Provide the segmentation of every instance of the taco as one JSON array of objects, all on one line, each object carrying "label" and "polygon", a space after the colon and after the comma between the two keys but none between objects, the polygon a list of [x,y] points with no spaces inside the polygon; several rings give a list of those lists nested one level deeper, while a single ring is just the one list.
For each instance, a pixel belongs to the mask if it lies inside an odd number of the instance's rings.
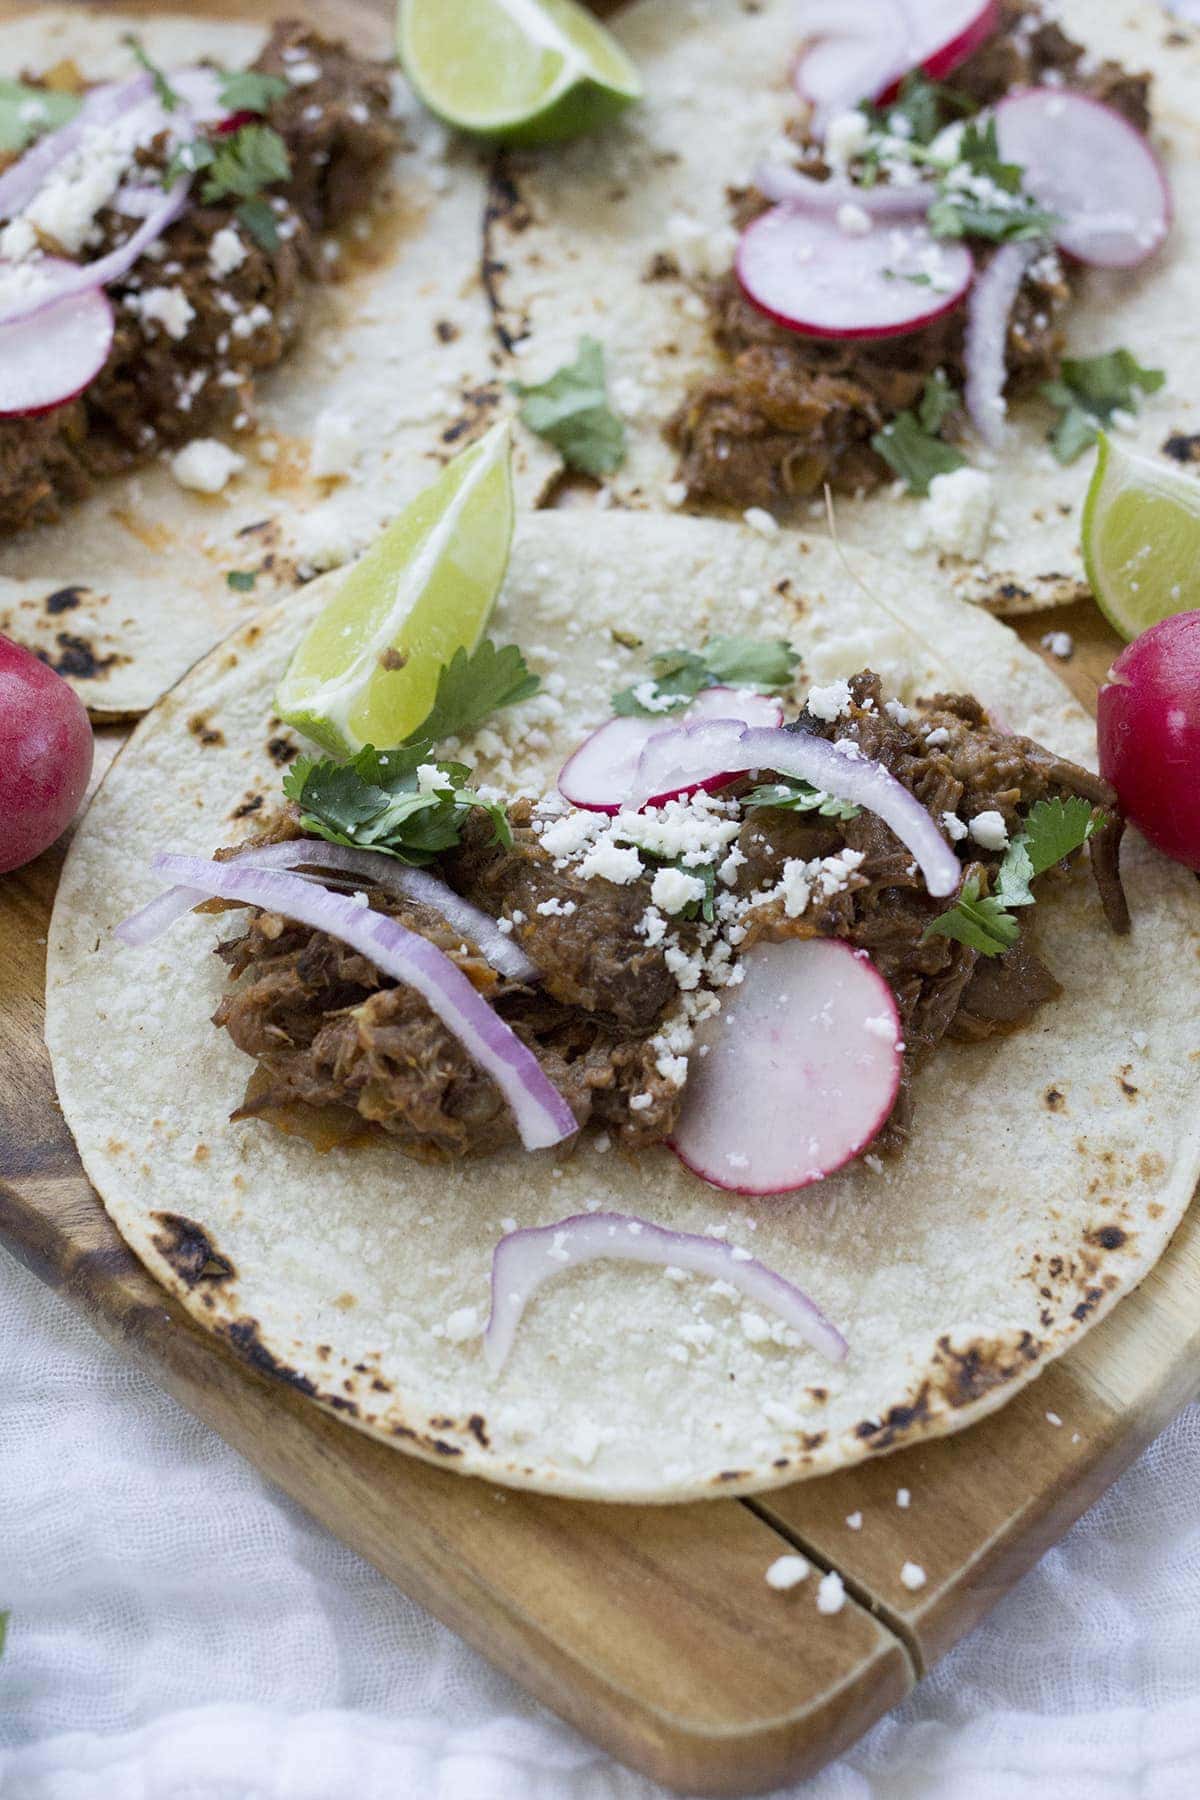
[{"label": "taco", "polygon": [[360,1428],[428,1460],[505,1483],[600,1499],[662,1501],[761,1490],[970,1424],[1032,1379],[1139,1281],[1170,1239],[1197,1177],[1195,1026],[1178,971],[1194,965],[1200,918],[1192,879],[1123,831],[1111,791],[1088,767],[1094,728],[1057,679],[999,624],[864,555],[854,584],[826,541],[772,538],[716,520],[546,512],[522,520],[495,618],[495,633],[520,647],[455,658],[423,737],[340,764],[312,756],[271,716],[272,690],[335,576],[231,636],[141,723],[101,789],[68,857],[51,927],[46,1026],[60,1099],[88,1173],[129,1245],[209,1331]]},{"label": "taco", "polygon": [[[1085,596],[1079,519],[1098,429],[1107,423],[1186,462],[1195,453],[1186,382],[1191,357],[1188,294],[1200,209],[1199,56],[1187,31],[1166,32],[1154,8],[1075,0],[1054,8],[1029,0],[936,8],[867,0],[842,8],[775,0],[741,8],[713,0],[642,0],[615,13],[612,27],[642,71],[647,98],[599,140],[546,155],[512,151],[496,164],[486,244],[498,329],[527,388],[573,366],[582,336],[604,345],[612,408],[624,417],[629,453],[607,482],[620,504],[740,515],[748,508],[803,527],[830,485],[846,542],[935,566],[958,596],[1003,613],[1032,610]],[[970,22],[932,57],[919,20]],[[897,48],[884,29],[909,14]]]},{"label": "taco", "polygon": [[[28,645],[72,681],[95,714],[142,711],[199,655],[265,601],[354,554],[437,467],[486,423],[502,392],[490,377],[486,312],[476,268],[483,171],[472,151],[452,148],[382,59],[387,33],[362,51],[293,21],[274,25],[41,8],[0,25],[0,594],[0,631]],[[533,493],[541,476],[518,469]]]}]

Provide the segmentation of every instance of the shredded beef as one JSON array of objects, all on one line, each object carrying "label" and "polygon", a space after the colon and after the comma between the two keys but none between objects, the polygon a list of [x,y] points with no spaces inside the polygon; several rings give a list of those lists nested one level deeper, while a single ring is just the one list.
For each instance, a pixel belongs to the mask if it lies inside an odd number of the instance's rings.
[{"label": "shredded beef", "polygon": [[[326,271],[315,238],[373,201],[397,140],[386,71],[294,22],[279,23],[254,68],[276,74],[286,69],[285,51],[299,51],[322,70],[318,80],[293,88],[273,104],[265,120],[284,137],[292,164],[291,179],[269,191],[288,206],[278,216],[280,243],[266,250],[235,217],[236,200],[190,205],[155,248],[109,289],[117,317],[113,346],[103,370],[80,397],[38,418],[0,420],[0,536],[55,519],[64,505],[87,496],[96,482],[199,437],[244,431],[254,420],[256,378],[284,358],[301,330],[309,284]],[[137,309],[141,293],[160,286],[180,290],[193,312],[182,338],[173,338],[159,322],[142,320]],[[209,262],[213,238],[232,224],[247,252],[237,267],[217,277]],[[103,239],[88,254],[99,257],[128,238],[131,221],[110,209],[98,216]],[[152,152],[143,160],[161,168],[162,156]]]},{"label": "shredded beef", "polygon": [[[929,375],[939,368],[961,389],[964,379],[964,311],[959,308],[922,329],[891,339],[855,341],[806,338],[775,323],[746,300],[733,273],[709,286],[706,296],[716,345],[724,365],[696,385],[665,426],[665,435],[679,454],[678,476],[692,501],[741,509],[752,504],[777,509],[817,493],[827,483],[840,493],[872,490],[895,474],[871,446],[872,437],[900,412],[917,406]],[[1149,76],[1130,74],[1114,62],[1095,63],[1029,0],[1004,0],[1000,27],[984,46],[953,74],[948,85],[984,105],[1012,89],[1048,79],[1106,100],[1144,132],[1148,124]],[[1065,342],[1063,319],[1072,293],[1067,275],[1043,258],[1027,274],[1011,312],[1006,350],[1008,397],[1029,393],[1058,375]],[[768,203],[752,189],[731,194],[736,221],[742,226]],[[817,147],[806,141],[801,166],[818,177],[828,173]],[[994,253],[992,245],[973,245],[981,265]],[[946,426],[951,437],[960,422],[951,417]]]}]

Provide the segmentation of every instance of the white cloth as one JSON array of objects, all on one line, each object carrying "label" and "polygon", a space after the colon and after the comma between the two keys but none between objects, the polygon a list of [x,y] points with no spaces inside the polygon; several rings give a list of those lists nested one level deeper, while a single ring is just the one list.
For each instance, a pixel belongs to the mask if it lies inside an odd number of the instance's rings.
[{"label": "white cloth", "polygon": [[[659,1800],[660,1789],[616,1765],[544,1711],[314,1523],[104,1343],[65,1305],[0,1252],[0,1606],[12,1611],[7,1650],[0,1666],[0,1797],[4,1800]],[[840,1762],[793,1792],[793,1800],[1186,1800],[1200,1794],[1200,1408],[1193,1407],[924,1685]]]}]

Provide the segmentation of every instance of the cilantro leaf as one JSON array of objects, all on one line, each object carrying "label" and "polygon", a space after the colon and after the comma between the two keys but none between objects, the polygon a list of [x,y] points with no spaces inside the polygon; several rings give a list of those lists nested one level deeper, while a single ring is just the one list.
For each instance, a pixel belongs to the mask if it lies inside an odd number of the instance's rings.
[{"label": "cilantro leaf", "polygon": [[142,69],[151,75],[156,96],[165,111],[172,112],[176,110],[179,104],[179,96],[171,86],[159,66],[152,61],[138,37],[131,33],[126,33],[122,40],[129,49]]},{"label": "cilantro leaf", "polygon": [[448,736],[462,737],[468,735],[495,711],[527,699],[539,690],[540,678],[528,669],[521,651],[513,644],[498,649],[492,641],[484,638],[472,653],[460,647],[440,672],[435,697],[429,713],[409,739],[437,742]]},{"label": "cilantro leaf", "polygon": [[926,381],[918,411],[919,423],[928,434],[939,434],[947,421],[962,404],[961,396],[947,376],[943,368],[938,367]]},{"label": "cilantro leaf", "polygon": [[170,189],[179,178],[190,178],[192,174],[209,167],[215,160],[216,150],[207,138],[197,138],[178,145],[167,164],[163,178],[163,185]]},{"label": "cilantro leaf", "polygon": [[281,241],[276,217],[269,203],[264,198],[251,198],[241,202],[236,209],[236,216],[260,247],[269,253],[278,249]]},{"label": "cilantro leaf", "polygon": [[988,956],[1002,955],[1016,943],[1020,932],[1019,922],[1005,907],[999,898],[981,895],[979,877],[972,875],[964,884],[956,905],[934,919],[926,929],[925,937],[940,935],[954,939]]},{"label": "cilantro leaf", "polygon": [[1031,240],[1051,235],[1057,216],[1041,207],[1023,190],[1021,165],[1004,162],[1000,154],[994,115],[982,120],[970,120],[963,131],[956,163],[942,175],[938,185],[938,196],[928,212],[928,226],[934,236],[947,238],[982,237],[998,242]]},{"label": "cilantro leaf", "polygon": [[1117,411],[1135,412],[1143,396],[1157,392],[1165,384],[1165,371],[1141,366],[1131,352],[1122,348],[1088,359],[1063,359],[1059,379],[1043,384],[1039,391],[1061,413],[1050,440],[1056,458],[1066,465],[1096,442],[1101,429],[1109,425]]},{"label": "cilantro leaf", "polygon": [[81,104],[80,97],[70,93],[28,85],[14,79],[0,78],[0,153],[22,151],[35,137],[69,122],[78,111]]},{"label": "cilantro leaf", "polygon": [[498,840],[511,844],[511,833],[502,807],[482,800],[468,784],[469,772],[463,764],[432,762],[432,744],[424,740],[381,753],[368,745],[347,764],[300,755],[283,776],[284,793],[300,807],[302,828],[335,843],[374,849],[419,867],[458,842],[465,817],[474,808],[488,812]]},{"label": "cilantro leaf", "polygon": [[251,570],[231,570],[226,573],[226,581],[229,588],[239,592],[250,592],[255,588],[258,572]]},{"label": "cilantro leaf", "polygon": [[201,197],[206,204],[225,198],[254,199],[259,197],[264,188],[287,180],[291,174],[290,157],[284,140],[272,127],[257,123],[247,123],[209,147],[212,153],[202,165],[206,171]]},{"label": "cilantro leaf", "polygon": [[895,101],[879,107],[865,101],[861,108],[875,129],[897,136],[893,123],[898,114],[908,125],[907,142],[926,147],[935,139],[950,116],[969,116],[979,109],[971,97],[952,88],[932,81],[918,69],[906,76]]},{"label": "cilantro leaf", "polygon": [[652,675],[612,696],[613,711],[622,716],[652,716],[682,710],[705,688],[723,685],[751,687],[771,693],[790,687],[793,671],[800,658],[785,641],[725,636],[709,640],[699,652],[679,648],[661,652],[651,656]]},{"label": "cilantro leaf", "polygon": [[619,468],[625,454],[625,432],[623,423],[608,404],[603,345],[588,335],[580,340],[576,361],[561,368],[541,384],[511,383],[512,391],[523,399],[518,413],[526,427],[558,448],[568,466],[597,477]]},{"label": "cilantro leaf", "polygon": [[822,817],[847,822],[860,816],[861,809],[855,804],[839,797],[830,795],[800,779],[788,778],[756,787],[742,802],[748,808],[764,807],[801,812],[815,812]]},{"label": "cilantro leaf", "polygon": [[268,112],[272,104],[290,91],[289,83],[281,77],[263,73],[250,69],[228,72],[223,76],[220,91],[221,104],[231,113],[250,112],[261,115]]},{"label": "cilantro leaf", "polygon": [[[925,497],[934,477],[966,466],[967,459],[957,448],[945,442],[914,413],[907,410],[900,413],[871,438],[872,447],[904,482],[911,493]],[[930,408],[930,416],[938,416],[936,406]],[[927,383],[926,396],[931,391]],[[926,405],[922,400],[922,415]]]},{"label": "cilantro leaf", "polygon": [[1014,838],[1005,854],[998,875],[997,892],[1004,905],[1011,908],[1034,904],[1030,884],[1035,878],[1079,849],[1108,820],[1103,812],[1097,812],[1088,801],[1079,795],[1066,799],[1054,798],[1037,802],[1026,816],[1022,832]]}]

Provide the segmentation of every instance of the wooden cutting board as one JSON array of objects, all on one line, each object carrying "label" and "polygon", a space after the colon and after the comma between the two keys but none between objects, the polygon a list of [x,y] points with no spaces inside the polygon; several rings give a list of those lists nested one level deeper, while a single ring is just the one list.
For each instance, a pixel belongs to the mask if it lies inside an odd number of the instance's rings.
[{"label": "wooden cutting board", "polygon": [[[42,1035],[45,941],[64,845],[0,880],[0,1241],[166,1388],[346,1543],[579,1730],[629,1765],[689,1795],[758,1793],[820,1768],[892,1707],[1104,1489],[1200,1385],[1200,1218],[1189,1214],[1159,1266],[1101,1327],[996,1415],[966,1433],[759,1499],[662,1508],[605,1507],[497,1489],[416,1462],[339,1424],[284,1386],[256,1374],[203,1334],[128,1253],[84,1176],[56,1100]],[[1031,645],[1050,629],[1070,631],[1077,651],[1059,670],[1088,705],[1118,644],[1091,607],[1078,606],[1021,627]],[[791,1545],[844,1577],[848,1603],[833,1617],[816,1613],[815,1576],[785,1595],[766,1588],[766,1567]],[[253,12],[305,11],[346,31],[357,15],[387,40],[374,0],[301,8],[262,1]],[[124,738],[112,727],[97,734],[97,780]],[[927,1584],[914,1594],[899,1579],[908,1560],[926,1570]],[[241,0],[208,0],[203,10],[247,16]]]}]

